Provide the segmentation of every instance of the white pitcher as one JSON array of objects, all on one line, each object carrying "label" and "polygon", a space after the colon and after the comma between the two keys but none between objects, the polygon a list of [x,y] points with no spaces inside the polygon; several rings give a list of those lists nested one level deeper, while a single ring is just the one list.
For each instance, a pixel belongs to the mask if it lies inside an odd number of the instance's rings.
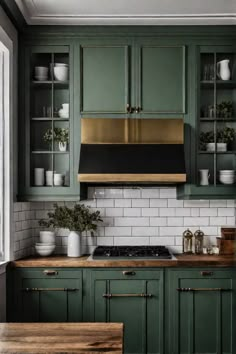
[{"label": "white pitcher", "polygon": [[230,60],[228,58],[217,63],[217,76],[222,80],[230,80],[230,71],[229,64]]},{"label": "white pitcher", "polygon": [[200,185],[204,186],[209,185],[209,176],[210,178],[209,170],[207,169],[201,169],[200,171],[199,169],[200,179]]}]

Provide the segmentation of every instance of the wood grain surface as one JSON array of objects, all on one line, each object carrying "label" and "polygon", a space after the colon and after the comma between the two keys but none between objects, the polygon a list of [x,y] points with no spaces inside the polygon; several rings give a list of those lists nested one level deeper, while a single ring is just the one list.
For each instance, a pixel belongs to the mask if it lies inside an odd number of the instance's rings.
[{"label": "wood grain surface", "polygon": [[232,256],[198,255],[187,255],[182,254],[178,255],[175,255],[176,259],[172,260],[91,260],[91,257],[85,256],[78,258],[73,258],[65,256],[66,255],[60,256],[40,257],[34,256],[12,262],[9,264],[13,267],[58,267],[81,268],[98,268],[102,267],[106,268],[125,267],[180,267],[184,266],[189,267],[214,266],[215,267],[231,267],[236,265],[236,257]]},{"label": "wood grain surface", "polygon": [[50,354],[55,353],[98,354],[104,353],[113,354],[123,354],[123,323],[5,323],[0,325],[0,353],[23,354],[30,353],[34,354],[39,353]]}]

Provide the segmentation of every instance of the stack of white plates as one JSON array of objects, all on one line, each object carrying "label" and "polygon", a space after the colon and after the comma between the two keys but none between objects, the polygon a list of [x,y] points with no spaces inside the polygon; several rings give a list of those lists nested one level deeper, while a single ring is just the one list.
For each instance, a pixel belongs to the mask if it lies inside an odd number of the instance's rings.
[{"label": "stack of white plates", "polygon": [[233,170],[220,170],[219,173],[219,181],[223,184],[234,184],[235,182],[235,171]]}]

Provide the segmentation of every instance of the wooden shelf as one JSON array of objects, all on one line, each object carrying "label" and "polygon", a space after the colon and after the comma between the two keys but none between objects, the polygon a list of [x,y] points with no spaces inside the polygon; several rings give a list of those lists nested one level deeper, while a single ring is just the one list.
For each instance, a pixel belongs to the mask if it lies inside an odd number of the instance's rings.
[{"label": "wooden shelf", "polygon": [[215,83],[218,87],[218,89],[223,88],[236,88],[236,81],[234,80],[215,80],[211,81],[207,80],[201,80],[200,82],[201,86],[208,88],[214,87],[214,85]]}]

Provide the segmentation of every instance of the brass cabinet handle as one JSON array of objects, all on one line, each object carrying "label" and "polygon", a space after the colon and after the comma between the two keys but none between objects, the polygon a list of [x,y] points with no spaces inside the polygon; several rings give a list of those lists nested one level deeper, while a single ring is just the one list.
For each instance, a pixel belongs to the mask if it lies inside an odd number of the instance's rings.
[{"label": "brass cabinet handle", "polygon": [[134,110],[129,103],[128,105],[127,103],[126,108],[126,112],[129,113],[133,113]]},{"label": "brass cabinet handle", "polygon": [[226,288],[177,288],[177,291],[184,292],[199,291],[232,291],[232,289]]},{"label": "brass cabinet handle", "polygon": [[110,293],[106,294],[103,294],[103,297],[106,298],[111,299],[109,298],[118,297],[137,297],[150,298],[154,295],[150,294],[143,293],[139,294],[115,294]]},{"label": "brass cabinet handle", "polygon": [[79,291],[79,289],[75,288],[25,288],[21,290],[27,292],[32,292],[37,291],[35,292],[51,291],[63,291],[70,292]]},{"label": "brass cabinet handle", "polygon": [[214,273],[211,271],[201,271],[201,275],[204,276],[213,276]]},{"label": "brass cabinet handle", "polygon": [[140,108],[142,107],[136,107],[135,109],[135,113],[140,113],[142,109]]},{"label": "brass cabinet handle", "polygon": [[128,276],[130,275],[134,275],[137,274],[133,271],[123,271],[122,274],[126,276],[127,275]]},{"label": "brass cabinet handle", "polygon": [[54,270],[44,270],[43,273],[45,275],[49,275],[50,276],[54,275],[58,275],[58,271]]}]

